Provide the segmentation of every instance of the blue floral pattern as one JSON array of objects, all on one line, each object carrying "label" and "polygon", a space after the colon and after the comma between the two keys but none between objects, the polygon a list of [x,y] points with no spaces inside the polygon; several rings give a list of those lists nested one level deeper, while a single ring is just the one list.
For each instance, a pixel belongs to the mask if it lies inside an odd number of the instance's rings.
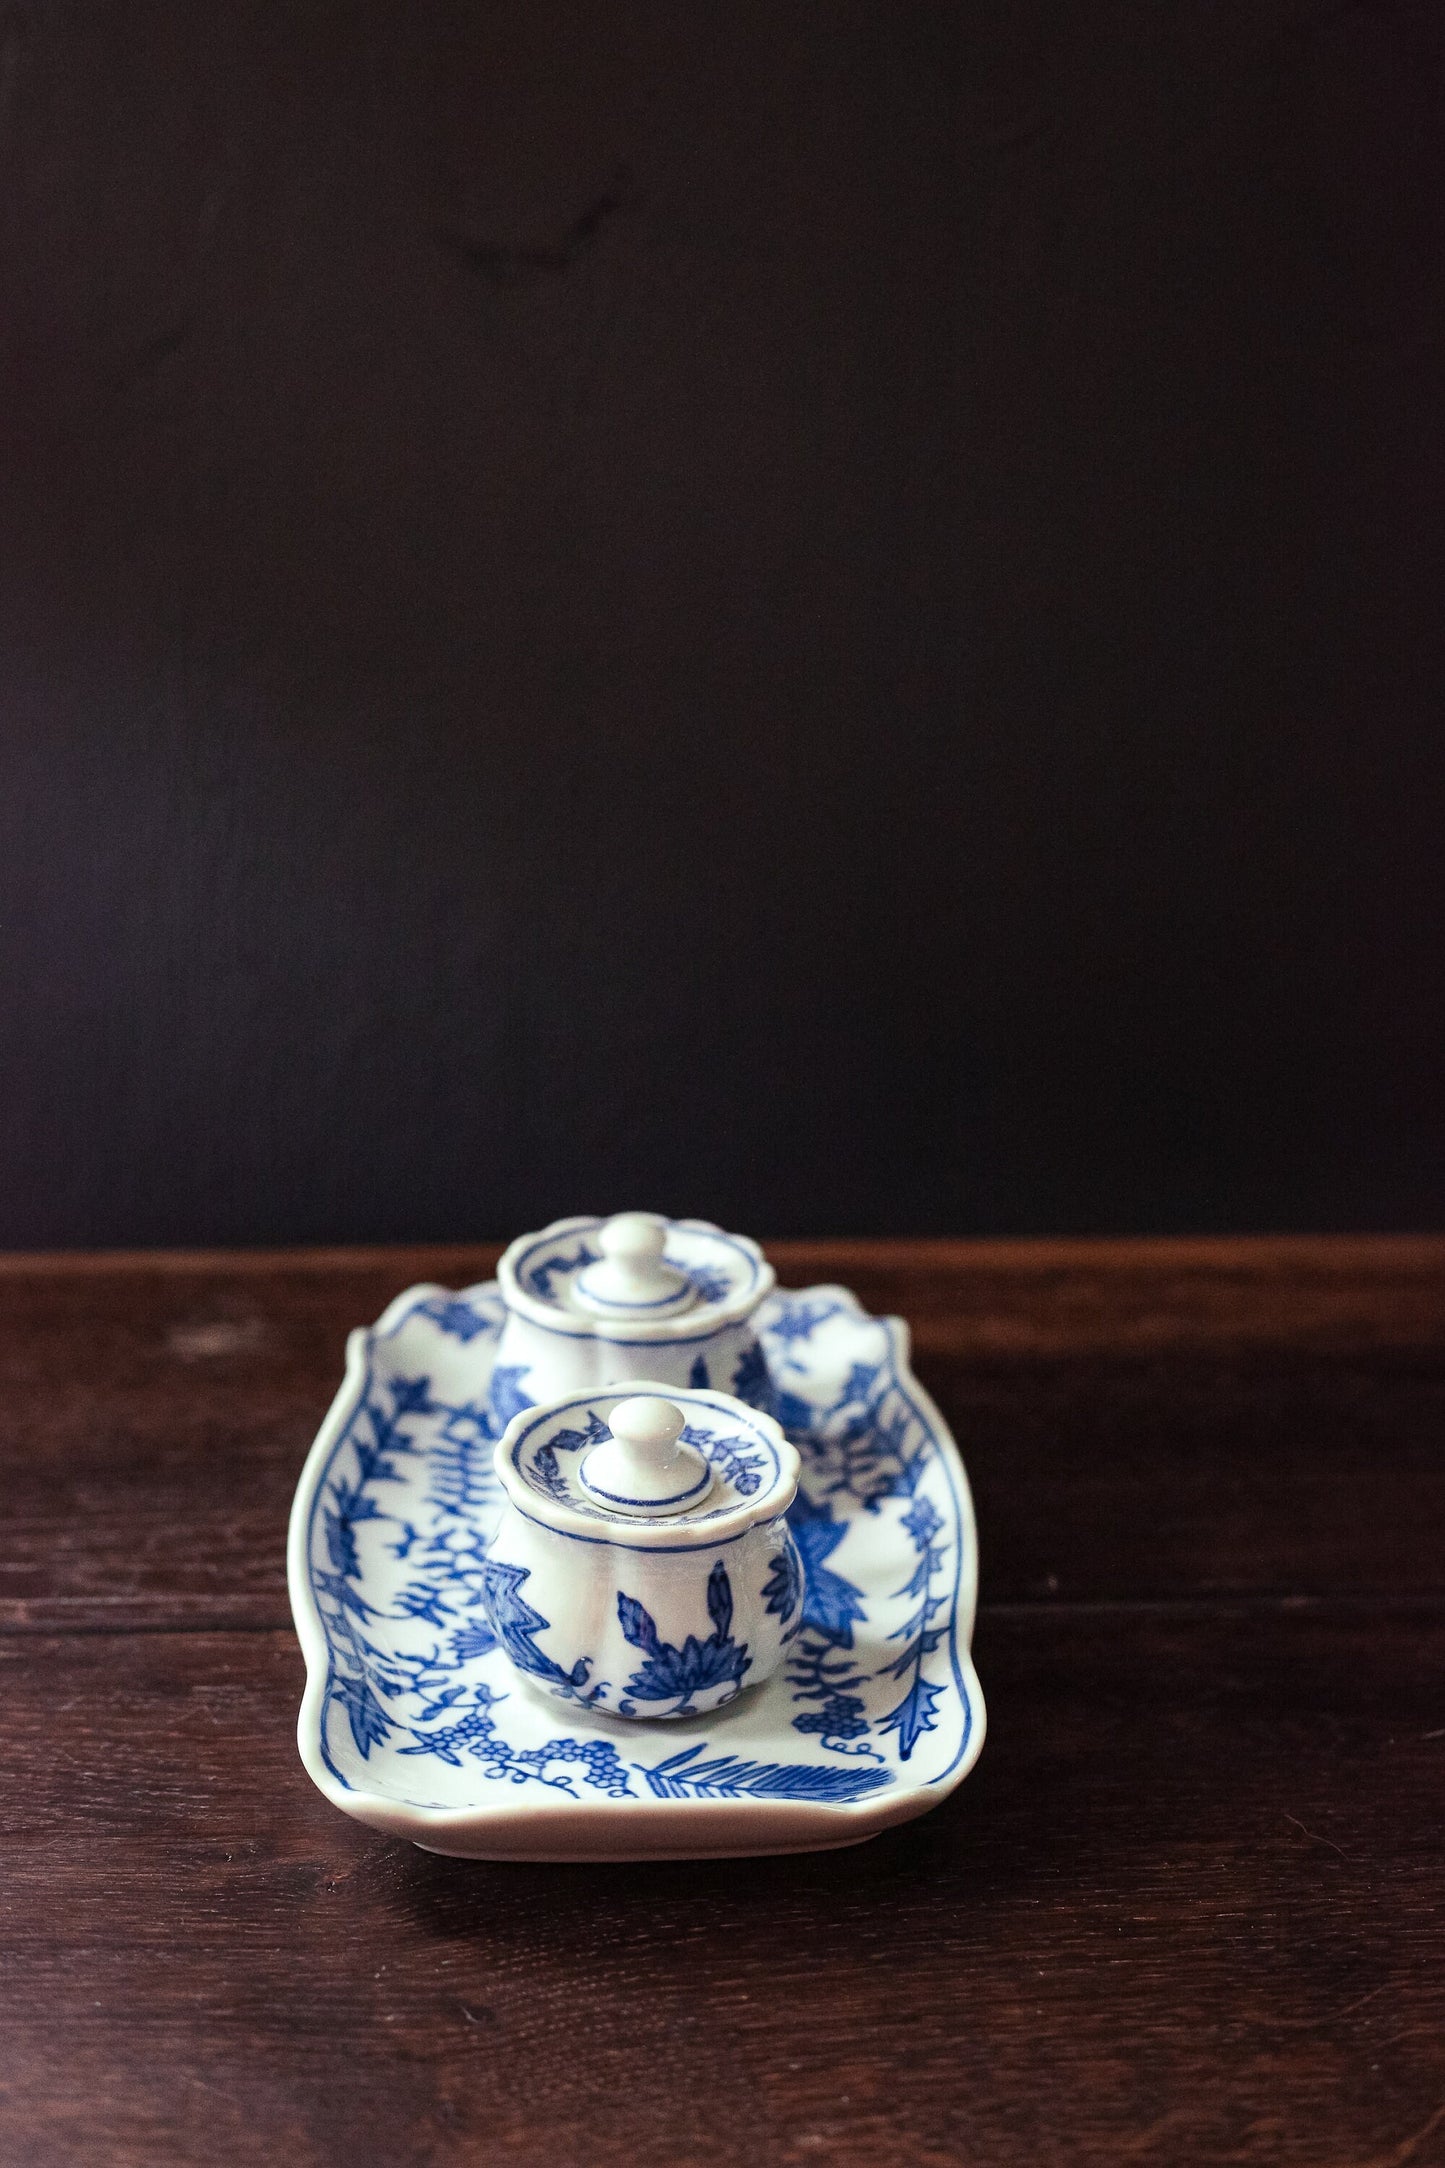
[{"label": "blue floral pattern", "polygon": [[591,1663],[586,1657],[579,1658],[568,1671],[537,1647],[535,1637],[552,1623],[527,1603],[521,1592],[521,1584],[530,1578],[530,1570],[489,1557],[482,1568],[483,1597],[493,1634],[517,1668],[547,1684],[556,1694],[590,1703],[598,1699],[605,1689],[600,1683],[584,1695]]},{"label": "blue floral pattern", "polygon": [[732,1753],[705,1759],[707,1748],[696,1744],[642,1771],[650,1791],[659,1798],[731,1799],[742,1797],[822,1800],[846,1804],[887,1786],[892,1780],[886,1769],[851,1770],[819,1764],[809,1768],[752,1761]]},{"label": "blue floral pattern", "polygon": [[[306,1578],[329,1654],[319,1750],[337,1783],[427,1805],[477,1798],[477,1786],[499,1784],[626,1801],[631,1798],[857,1801],[899,1783],[917,1760],[937,1783],[965,1757],[973,1718],[959,1651],[965,1514],[932,1420],[899,1365],[888,1329],[830,1290],[770,1297],[760,1314],[760,1362],[730,1382],[775,1408],[803,1458],[799,1493],[764,1598],[793,1630],[786,1670],[710,1722],[729,1736],[677,1742],[640,1723],[626,1739],[590,1706],[601,1684],[584,1661],[566,1673],[536,1645],[548,1622],[526,1599],[524,1574],[486,1559],[500,1504],[491,1455],[509,1414],[531,1404],[521,1373],[491,1370],[502,1306],[491,1288],[397,1303],[368,1342],[365,1375],[320,1467],[307,1521]],[[623,1596],[618,1616],[640,1660],[625,1687],[633,1707],[687,1714],[690,1696],[720,1682],[745,1689],[751,1656],[732,1636],[733,1598],[721,1554],[708,1589],[712,1633],[665,1644],[642,1604]],[[799,1745],[795,1758],[777,1756],[779,1703]],[[518,1670],[571,1706],[561,1710],[517,1685]],[[582,1430],[552,1443],[563,1454],[592,1442]],[[467,1792],[446,1791],[447,1773],[466,1770]],[[578,1260],[567,1252],[543,1264],[573,1270]]]},{"label": "blue floral pattern", "polygon": [[681,1716],[693,1713],[693,1696],[729,1683],[736,1694],[753,1662],[746,1646],[732,1640],[733,1595],[725,1564],[720,1558],[710,1571],[705,1602],[715,1631],[705,1640],[689,1634],[680,1647],[661,1642],[655,1622],[640,1600],[619,1592],[617,1608],[624,1639],[644,1653],[644,1662],[625,1685],[626,1698],[618,1704],[622,1716],[636,1715],[636,1703],[676,1704],[668,1713]]},{"label": "blue floral pattern", "polygon": [[[804,1597],[804,1577],[802,1561],[795,1543],[789,1540],[781,1544],[773,1561],[772,1570],[762,1589],[767,1611],[779,1617],[785,1629],[800,1611]],[[799,1618],[783,1636],[785,1642],[794,1637],[801,1627],[803,1619]]]},{"label": "blue floral pattern", "polygon": [[543,1301],[549,1302],[554,1299],[553,1279],[558,1276],[569,1277],[600,1261],[600,1254],[583,1241],[571,1256],[560,1250],[531,1266],[527,1276],[531,1292]]},{"label": "blue floral pattern", "polygon": [[756,1492],[769,1469],[777,1470],[776,1456],[770,1460],[754,1448],[749,1448],[737,1434],[720,1434],[702,1425],[687,1424],[679,1434],[682,1441],[697,1448],[741,1495],[748,1497]]},{"label": "blue floral pattern", "polygon": [[690,1282],[697,1301],[704,1304],[716,1303],[726,1298],[733,1290],[734,1280],[728,1273],[716,1267],[707,1265],[688,1267],[675,1258],[669,1258],[665,1261],[684,1273]]}]

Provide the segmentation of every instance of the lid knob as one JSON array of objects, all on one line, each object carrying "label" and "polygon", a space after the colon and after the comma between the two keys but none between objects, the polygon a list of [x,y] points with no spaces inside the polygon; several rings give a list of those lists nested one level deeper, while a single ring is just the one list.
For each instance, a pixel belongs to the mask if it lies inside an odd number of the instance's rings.
[{"label": "lid knob", "polygon": [[617,1403],[609,1418],[610,1436],[594,1447],[581,1464],[578,1481],[608,1511],[649,1517],[684,1510],[699,1503],[712,1484],[712,1470],[702,1455],[681,1437],[686,1419],[682,1408],[661,1396],[637,1395]]},{"label": "lid knob", "polygon": [[601,1228],[596,1239],[603,1256],[577,1276],[573,1293],[575,1302],[591,1315],[640,1318],[674,1314],[691,1306],[695,1297],[688,1276],[663,1260],[668,1226],[658,1216],[643,1212],[627,1212],[613,1216]]}]

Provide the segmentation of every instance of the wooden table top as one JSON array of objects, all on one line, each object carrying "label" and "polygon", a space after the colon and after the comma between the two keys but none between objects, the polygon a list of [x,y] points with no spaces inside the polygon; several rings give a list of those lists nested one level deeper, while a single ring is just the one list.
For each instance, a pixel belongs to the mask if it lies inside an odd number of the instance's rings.
[{"label": "wooden table top", "polygon": [[373,1835],[329,1808],[302,1773],[293,1738],[303,1673],[284,1594],[284,1521],[307,1446],[340,1375],[344,1335],[410,1280],[483,1277],[493,1249],[0,1260],[5,1526],[0,1552],[4,1749],[0,1757],[0,2164],[346,2163],[347,2168],[841,2163],[867,2168],[1269,2163],[1284,2168],[1432,2168],[1445,2149],[1445,1241],[1289,1240],[1180,1243],[773,1243],[785,1285],[833,1277],[914,1323],[917,1367],[956,1429],[976,1490],[984,1571],[976,1651],[991,1721],[980,1768],[936,1813],[855,1851],[776,1860],[573,1868],[455,1863]]}]

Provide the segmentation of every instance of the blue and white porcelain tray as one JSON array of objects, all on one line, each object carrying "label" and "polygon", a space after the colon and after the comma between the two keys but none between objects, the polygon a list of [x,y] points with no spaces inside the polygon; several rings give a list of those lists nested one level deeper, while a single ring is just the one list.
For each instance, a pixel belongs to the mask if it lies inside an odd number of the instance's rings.
[{"label": "blue and white porcelain tray", "polygon": [[355,1819],[447,1855],[565,1861],[780,1853],[850,1845],[931,1809],[967,1774],[982,1747],[985,1709],[969,1655],[977,1582],[975,1527],[966,1476],[947,1426],[908,1368],[908,1333],[899,1320],[870,1318],[846,1289],[828,1286],[770,1295],[755,1319],[771,1377],[757,1382],[802,1454],[801,1487],[790,1520],[808,1575],[804,1619],[784,1668],[725,1712],[649,1726],[558,1702],[525,1684],[497,1645],[481,1601],[481,1560],[501,1510],[492,1447],[516,1401],[491,1374],[504,1308],[491,1282],[459,1293],[422,1285],[397,1297],[374,1329],[350,1335],[345,1380],[312,1448],[293,1503],[288,1562],[292,1606],[309,1673],[297,1731],[303,1763],[323,1794]]}]

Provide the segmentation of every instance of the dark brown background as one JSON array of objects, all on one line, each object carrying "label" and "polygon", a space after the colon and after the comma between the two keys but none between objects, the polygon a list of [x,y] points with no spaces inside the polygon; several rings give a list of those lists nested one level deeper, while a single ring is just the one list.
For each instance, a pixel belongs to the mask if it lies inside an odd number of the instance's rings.
[{"label": "dark brown background", "polygon": [[1295,0],[1007,0],[975,5],[587,5],[475,0],[4,0],[0,21],[0,1241],[16,1244],[434,1238],[507,1232],[561,1210],[645,1202],[775,1231],[1426,1225],[1445,1207],[1439,977],[1441,18],[1436,7]]}]

